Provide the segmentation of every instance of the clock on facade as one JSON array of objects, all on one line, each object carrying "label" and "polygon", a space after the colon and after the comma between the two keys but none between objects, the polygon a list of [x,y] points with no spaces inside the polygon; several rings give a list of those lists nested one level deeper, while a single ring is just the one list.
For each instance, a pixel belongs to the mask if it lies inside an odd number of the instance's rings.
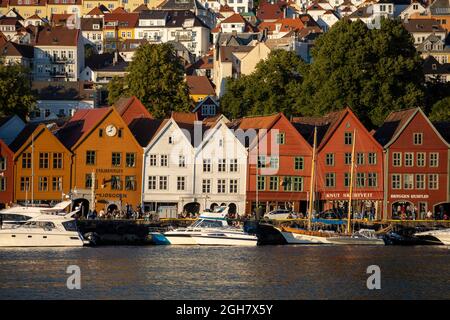
[{"label": "clock on facade", "polygon": [[111,137],[116,135],[117,131],[117,128],[113,125],[108,125],[106,128],[106,134]]}]

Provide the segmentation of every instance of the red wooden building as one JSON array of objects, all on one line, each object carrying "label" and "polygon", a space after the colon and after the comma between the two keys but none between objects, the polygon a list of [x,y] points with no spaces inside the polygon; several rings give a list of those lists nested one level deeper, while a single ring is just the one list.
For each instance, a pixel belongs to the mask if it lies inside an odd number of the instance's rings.
[{"label": "red wooden building", "polygon": [[449,149],[449,144],[426,116],[420,108],[414,108],[391,113],[386,119],[384,123],[375,133],[375,138],[384,146],[385,152],[385,209],[389,216],[394,218],[405,216],[410,219],[424,218],[429,209],[438,218],[442,218],[445,211],[449,215],[450,190],[449,185],[449,168],[450,164]]},{"label": "red wooden building", "polygon": [[268,116],[245,117],[234,121],[231,126],[237,136],[243,133],[248,137],[244,144],[249,147],[248,165],[246,212],[250,213],[258,207],[262,207],[267,212],[279,208],[285,208],[306,214],[307,192],[310,182],[312,148],[309,144],[284,115],[279,113]]},{"label": "red wooden building", "polygon": [[13,201],[14,193],[14,171],[13,169],[14,165],[13,156],[14,158],[14,153],[2,139],[0,139],[0,209],[5,207],[5,206]]},{"label": "red wooden building", "polygon": [[322,211],[331,210],[345,216],[348,211],[352,148],[355,138],[355,160],[352,199],[353,212],[360,214],[364,213],[365,217],[382,218],[383,188],[383,148],[374,138],[349,108],[339,111],[330,113],[322,117],[302,117],[293,119],[294,125],[312,145],[314,128],[317,127],[317,154],[315,188],[315,211]]}]

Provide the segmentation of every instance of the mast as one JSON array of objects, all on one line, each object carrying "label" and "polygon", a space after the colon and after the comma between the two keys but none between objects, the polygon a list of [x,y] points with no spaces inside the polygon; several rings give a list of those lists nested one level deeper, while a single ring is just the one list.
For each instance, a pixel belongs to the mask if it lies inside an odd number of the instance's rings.
[{"label": "mast", "polygon": [[258,178],[259,164],[259,132],[257,133],[256,154],[256,195],[256,213],[255,211],[256,217],[258,216],[259,204],[259,182]]},{"label": "mast", "polygon": [[313,151],[312,155],[311,174],[310,182],[309,203],[309,207],[308,212],[309,210],[308,221],[308,230],[311,230],[312,216],[313,207],[314,195],[314,182],[315,168],[316,154],[317,134],[317,127],[315,127],[314,130],[314,134]]},{"label": "mast", "polygon": [[349,194],[348,215],[347,229],[347,233],[350,234],[351,232],[351,223],[352,203],[353,182],[354,176],[355,155],[356,130],[357,129],[354,129],[353,134],[352,148],[351,163],[350,179]]}]

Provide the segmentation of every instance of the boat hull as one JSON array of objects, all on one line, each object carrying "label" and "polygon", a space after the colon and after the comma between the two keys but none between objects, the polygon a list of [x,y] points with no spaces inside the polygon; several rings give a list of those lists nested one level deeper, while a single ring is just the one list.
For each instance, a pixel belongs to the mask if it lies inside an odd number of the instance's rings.
[{"label": "boat hull", "polygon": [[198,245],[203,245],[226,246],[256,246],[258,241],[257,236],[245,235],[241,235],[237,237],[223,236],[210,235],[206,234],[207,235],[194,236],[192,237]]},{"label": "boat hull", "polygon": [[385,242],[381,239],[366,239],[362,238],[342,237],[331,237],[327,239],[329,240],[328,241],[333,244],[344,245],[385,245]]},{"label": "boat hull", "polygon": [[329,242],[327,237],[323,237],[310,235],[291,232],[284,231],[280,231],[284,238],[288,244],[327,244],[331,243]]},{"label": "boat hull", "polygon": [[85,245],[85,242],[81,236],[73,233],[58,234],[40,233],[25,233],[21,234],[13,231],[15,230],[13,229],[9,230],[3,230],[0,234],[0,247],[81,247]]},{"label": "boat hull", "polygon": [[415,234],[415,236],[422,238],[427,237],[433,237],[440,241],[443,244],[447,246],[450,246],[450,229],[446,229],[444,230],[437,230],[424,232]]},{"label": "boat hull", "polygon": [[165,238],[166,238],[170,245],[197,245],[196,241],[188,234],[164,234]]}]

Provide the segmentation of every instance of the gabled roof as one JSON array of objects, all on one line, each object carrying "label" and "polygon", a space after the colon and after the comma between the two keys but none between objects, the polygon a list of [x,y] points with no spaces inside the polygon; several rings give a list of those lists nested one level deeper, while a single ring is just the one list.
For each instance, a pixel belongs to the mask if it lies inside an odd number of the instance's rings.
[{"label": "gabled roof", "polygon": [[133,12],[138,13],[144,11],[149,10],[148,6],[146,4],[142,4],[140,5],[133,10]]},{"label": "gabled roof", "polygon": [[131,121],[128,125],[129,128],[137,141],[142,147],[146,147],[154,136],[158,133],[161,128],[168,120],[155,119],[144,117],[141,118],[136,118]]},{"label": "gabled roof", "polygon": [[133,120],[141,118],[149,118],[149,119],[153,118],[149,112],[138,98],[134,96],[130,97],[123,97],[116,101],[113,106],[114,106],[116,110],[121,116],[124,120],[128,126]]},{"label": "gabled roof", "polygon": [[14,116],[15,115],[11,115],[9,116],[0,116],[0,128],[5,124],[9,122]]},{"label": "gabled roof", "polygon": [[196,112],[203,104],[215,104],[218,108],[219,104],[213,97],[209,96],[206,97],[206,98],[198,102],[196,106],[193,108],[192,112]]},{"label": "gabled roof", "polygon": [[103,5],[99,5],[91,10],[87,15],[92,16],[99,15],[97,16],[102,16],[106,13],[108,13],[111,11]]},{"label": "gabled roof", "polygon": [[171,116],[171,118],[175,120],[178,123],[192,123],[199,120],[196,113],[172,111]]},{"label": "gabled roof", "polygon": [[76,29],[71,29],[64,27],[58,26],[56,27],[45,27],[39,30],[36,37],[35,45],[40,46],[77,46],[78,42],[79,34],[80,30]]},{"label": "gabled roof", "polygon": [[0,44],[0,56],[6,56],[23,57],[31,59],[34,57],[34,50],[33,46],[21,44],[13,42],[8,42],[3,45]]},{"label": "gabled roof", "polygon": [[133,28],[137,26],[138,25],[139,17],[139,13],[106,13],[104,16],[104,20],[105,24],[104,28],[108,28],[107,23],[110,22],[118,22],[119,26],[119,27],[128,28]]},{"label": "gabled roof", "polygon": [[403,25],[407,31],[411,33],[424,32],[428,33],[431,32],[445,32],[445,28],[444,30],[440,24],[439,24],[437,20],[431,18],[429,19],[410,19],[403,21]]},{"label": "gabled roof", "polygon": [[197,76],[193,75],[195,76],[186,76],[186,82],[188,86],[190,95],[210,95],[214,96],[215,95],[215,91],[211,83],[208,78],[209,77],[203,76]]},{"label": "gabled roof", "polygon": [[274,20],[279,19],[284,17],[284,13],[283,9],[286,4],[285,2],[280,1],[277,3],[261,2],[256,12],[256,15],[258,19],[262,21],[267,20]]},{"label": "gabled roof", "polygon": [[9,148],[15,153],[19,150],[32,135],[36,130],[39,125],[38,123],[28,123],[15,139],[10,143]]},{"label": "gabled roof", "polygon": [[412,108],[403,110],[391,112],[386,119],[381,127],[375,132],[374,138],[382,145],[387,148],[393,143],[394,143],[404,130],[409,124],[416,115],[420,113],[425,119],[438,136],[446,145],[450,146],[447,140],[446,140],[423,112],[421,108]]},{"label": "gabled roof", "polygon": [[113,14],[125,14],[129,13],[123,8],[125,7],[118,7],[111,12]]},{"label": "gabled roof", "polygon": [[78,142],[87,137],[92,130],[114,109],[112,108],[97,108],[95,109],[81,109],[77,110],[73,116],[56,134],[59,140],[69,149],[74,148]]},{"label": "gabled roof", "polygon": [[231,127],[237,130],[238,129],[244,130],[253,129],[257,130],[260,129],[270,129],[281,116],[281,113],[277,113],[272,115],[262,116],[251,116],[245,117],[232,121]]}]

